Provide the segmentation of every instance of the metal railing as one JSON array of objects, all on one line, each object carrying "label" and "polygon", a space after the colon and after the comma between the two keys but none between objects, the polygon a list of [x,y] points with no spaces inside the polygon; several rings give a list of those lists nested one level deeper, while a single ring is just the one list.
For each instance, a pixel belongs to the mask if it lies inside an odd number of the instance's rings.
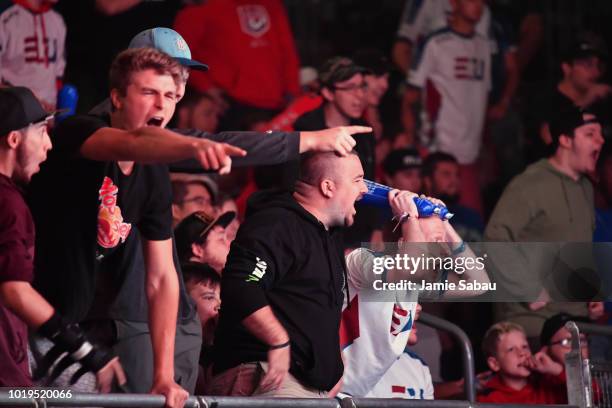
[{"label": "metal railing", "polygon": [[[313,408],[438,408],[524,408],[524,405],[512,404],[482,404],[465,401],[430,400],[382,399],[365,398],[321,399],[273,398],[191,396],[185,405],[186,408]],[[164,406],[164,397],[160,396],[140,394],[96,394],[74,393],[71,398],[25,399],[18,399],[10,398],[8,392],[1,391],[0,396],[0,406],[29,407],[49,407],[53,406],[62,407],[107,407],[111,408],[124,407],[160,408]],[[530,408],[551,408],[551,405],[529,405]],[[580,408],[575,406],[563,406],[558,407],[569,408]]]},{"label": "metal railing", "polygon": [[612,408],[612,363],[583,359],[581,353],[582,346],[580,337],[580,333],[608,336],[612,336],[612,327],[579,322],[568,322],[565,327],[571,334],[571,350],[566,354],[565,362],[567,382],[568,402],[581,408]]},{"label": "metal railing", "polygon": [[463,366],[464,389],[465,395],[468,402],[473,403],[476,401],[475,372],[474,363],[474,355],[472,345],[466,333],[458,326],[444,319],[422,312],[419,319],[419,322],[433,328],[448,332],[457,339],[461,347],[462,362]]}]

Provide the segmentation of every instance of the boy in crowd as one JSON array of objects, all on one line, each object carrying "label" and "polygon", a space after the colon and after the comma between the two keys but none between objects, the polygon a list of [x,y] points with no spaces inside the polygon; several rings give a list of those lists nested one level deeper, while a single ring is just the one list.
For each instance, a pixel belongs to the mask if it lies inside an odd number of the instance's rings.
[{"label": "boy in crowd", "polygon": [[220,305],[220,277],[219,273],[206,264],[198,262],[190,262],[181,264],[187,292],[195,303],[202,330],[202,346],[199,358],[199,371],[195,391],[196,394],[203,394],[205,385],[210,377],[210,366],[211,368],[210,354],[214,338],[214,333],[216,328]]},{"label": "boy in crowd", "polygon": [[524,329],[520,325],[510,322],[500,322],[490,327],[485,336],[483,342],[483,350],[487,359],[488,366],[495,374],[485,385],[484,389],[478,396],[478,402],[528,404],[564,404],[565,395],[559,391],[559,385],[563,383],[563,366],[551,358],[544,350],[532,355]]},{"label": "boy in crowd", "polygon": [[215,217],[214,213],[210,213],[203,211],[198,211],[185,218],[175,229],[175,237],[178,254],[181,263],[192,262],[198,262],[207,264],[220,275],[225,265],[230,248],[230,244],[226,234],[226,227],[234,220],[236,213],[232,211],[227,212]]},{"label": "boy in crowd", "polygon": [[212,346],[220,305],[220,276],[218,272],[205,263],[195,262],[188,262],[181,265],[185,282],[186,288],[196,305],[199,318],[202,326],[203,348]]}]

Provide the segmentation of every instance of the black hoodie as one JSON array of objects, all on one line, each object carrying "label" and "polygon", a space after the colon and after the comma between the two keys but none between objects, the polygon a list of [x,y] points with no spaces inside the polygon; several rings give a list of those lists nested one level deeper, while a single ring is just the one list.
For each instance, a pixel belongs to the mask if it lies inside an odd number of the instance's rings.
[{"label": "black hoodie", "polygon": [[244,362],[267,361],[268,346],[257,339],[241,324],[242,320],[261,308],[269,305],[288,333],[291,341],[291,373],[306,386],[322,390],[330,390],[342,376],[343,370],[339,341],[339,327],[346,270],[340,231],[327,231],[322,223],[295,201],[290,192],[262,191],[253,195],[248,204],[246,217],[231,248],[222,278],[221,294],[222,304],[219,324],[215,338],[215,372],[218,373]]}]

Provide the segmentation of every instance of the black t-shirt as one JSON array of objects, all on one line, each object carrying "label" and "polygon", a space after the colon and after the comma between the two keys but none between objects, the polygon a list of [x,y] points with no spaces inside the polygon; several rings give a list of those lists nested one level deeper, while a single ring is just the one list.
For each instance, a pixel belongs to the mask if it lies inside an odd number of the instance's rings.
[{"label": "black t-shirt", "polygon": [[129,176],[123,173],[116,162],[102,162],[85,159],[79,155],[80,146],[100,128],[109,126],[109,118],[86,115],[67,119],[56,128],[52,137],[53,149],[47,161],[32,181],[30,199],[37,230],[35,266],[35,285],[48,300],[63,314],[75,322],[88,318],[106,318],[109,307],[130,270],[138,249],[136,231],[146,240],[165,240],[171,238],[171,191],[167,167],[163,165],[147,165],[135,164]]}]

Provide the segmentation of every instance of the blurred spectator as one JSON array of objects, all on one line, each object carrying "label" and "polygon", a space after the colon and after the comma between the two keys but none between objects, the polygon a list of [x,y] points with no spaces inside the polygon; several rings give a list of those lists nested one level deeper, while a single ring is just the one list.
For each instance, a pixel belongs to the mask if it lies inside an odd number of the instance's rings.
[{"label": "blurred spectator", "polygon": [[299,94],[299,84],[298,79],[299,61],[288,19],[281,0],[209,0],[202,4],[186,7],[178,13],[175,22],[175,28],[192,47],[194,58],[206,61],[213,69],[208,73],[196,73],[192,76],[190,84],[200,91],[206,91],[212,88],[220,88],[231,98],[230,109],[223,120],[235,126],[239,118],[249,111],[258,110],[277,112],[285,106],[289,99]]},{"label": "blurred spectator", "polygon": [[[401,71],[407,73],[413,64],[413,58],[425,39],[435,32],[448,26],[449,22],[453,15],[454,9],[453,0],[406,0],[397,32],[397,38],[393,46],[392,55],[394,63],[399,67]],[[485,5],[481,16],[477,21],[475,31],[484,37],[489,37],[490,18],[489,8]]]},{"label": "blurred spectator", "polygon": [[554,146],[552,136],[550,132],[550,123],[560,111],[575,107],[588,110],[597,116],[602,126],[605,138],[612,137],[612,133],[609,129],[612,124],[612,88],[607,84],[601,82],[605,67],[605,63],[608,57],[608,51],[606,45],[600,37],[590,33],[584,33],[576,37],[575,41],[562,57],[560,66],[563,74],[562,79],[551,92],[547,94],[547,100],[539,106],[541,119],[540,136],[546,147]]},{"label": "blurred spectator", "polygon": [[523,129],[515,98],[520,79],[520,70],[518,62],[516,40],[513,28],[505,15],[493,13],[490,32],[492,44],[491,79],[491,90],[489,94],[486,126],[485,145],[493,150],[491,155],[483,155],[483,165],[485,169],[491,168],[490,174],[496,176],[491,182],[504,185],[514,176],[524,169],[523,148]]},{"label": "blurred spectator", "polygon": [[389,87],[389,72],[391,68],[390,64],[385,56],[380,50],[371,48],[367,49],[360,49],[356,51],[352,58],[355,63],[368,71],[364,73],[365,82],[367,86],[365,92],[366,107],[364,114],[365,121],[373,128],[375,137],[377,141],[381,139],[384,133],[383,124],[380,117],[379,106],[382,99]]},{"label": "blurred spectator", "polygon": [[197,262],[209,264],[220,275],[226,262],[230,247],[230,243],[227,238],[225,229],[236,216],[236,212],[227,212],[215,217],[213,214],[202,211],[197,211],[182,220],[176,227],[174,231],[178,254],[181,264],[188,262]]},{"label": "blurred spectator", "polygon": [[461,187],[460,171],[458,163],[454,156],[446,153],[439,152],[432,153],[424,160],[422,168],[423,184],[423,190],[426,195],[440,199],[446,204],[450,212],[455,215],[449,221],[466,242],[481,242],[484,231],[484,222],[479,213],[468,207],[463,206],[459,202],[459,198]]},{"label": "blurred spectator", "polygon": [[[544,323],[540,337],[540,343],[542,346],[542,352],[546,353],[549,358],[561,368],[561,373],[558,377],[558,381],[551,385],[555,388],[555,392],[559,397],[559,404],[567,404],[567,386],[565,358],[571,349],[571,333],[565,328],[565,324],[569,321],[580,322],[591,322],[588,318],[577,316],[572,316],[565,313],[561,313],[548,318]],[[582,332],[580,338],[582,359],[589,359],[589,346],[587,336]]]},{"label": "blurred spectator", "polygon": [[[384,175],[384,182],[389,186],[396,189],[409,191],[419,194],[422,190],[422,183],[421,174],[423,161],[416,149],[398,149],[390,152],[385,159],[383,163]],[[442,198],[435,195],[431,195],[437,198]]]},{"label": "blurred spectator", "polygon": [[172,193],[172,207],[173,225],[175,226],[186,217],[197,211],[203,211],[208,214],[215,215],[217,211],[215,207],[217,202],[218,190],[216,182],[209,176],[202,174],[171,173]]},{"label": "blurred spectator", "polygon": [[596,216],[596,226],[593,240],[597,242],[612,242],[612,143],[606,142],[602,149],[597,163],[596,174],[596,181],[597,179],[595,194]]},{"label": "blurred spectator", "polygon": [[221,214],[228,212],[234,212],[236,215],[232,221],[227,225],[226,230],[227,241],[231,243],[235,239],[238,229],[240,225],[240,217],[238,206],[236,201],[230,196],[221,192],[218,202],[218,213]]},{"label": "blurred spectator", "polygon": [[180,129],[194,129],[205,132],[211,133],[215,133],[217,129],[219,118],[218,108],[215,101],[212,96],[198,91],[192,88],[188,87],[183,98],[179,102],[175,113],[176,117],[176,122],[173,127]]},{"label": "blurred spectator", "polygon": [[491,84],[491,42],[476,31],[476,26],[483,12],[484,5],[482,0],[457,0],[453,2],[453,15],[448,27],[438,31],[431,35],[420,50],[407,79],[410,87],[405,92],[403,104],[403,114],[405,130],[410,135],[415,135],[417,122],[414,107],[420,100],[424,100],[424,113],[427,117],[420,126],[421,142],[434,151],[452,152],[457,158],[460,164],[463,187],[461,191],[461,203],[482,213],[482,207],[479,180],[479,170],[476,163],[480,150],[488,94]]},{"label": "blurred spectator", "polygon": [[565,396],[559,393],[556,386],[562,381],[561,377],[563,369],[561,365],[553,361],[545,352],[540,351],[533,357],[523,328],[519,325],[509,322],[499,322],[491,327],[485,335],[482,346],[490,368],[495,374],[485,385],[484,389],[478,394],[478,402],[485,403],[545,404],[562,404]]},{"label": "blurred spectator", "polygon": [[59,0],[13,0],[12,2],[6,1],[0,7],[0,78],[2,83],[6,85],[29,87],[47,110],[55,109],[57,100],[57,93],[66,65],[64,48],[66,35],[66,28],[62,16],[51,8]]},{"label": "blurred spectator", "polygon": [[[505,190],[492,215],[485,232],[485,239],[489,241],[512,242],[591,242],[595,224],[593,188],[587,175],[595,170],[597,159],[603,144],[600,121],[592,114],[580,111],[575,106],[557,113],[550,124],[554,154],[531,165],[522,173],[513,179]],[[551,302],[551,298],[568,298],[561,288],[569,289],[569,276],[556,276],[553,289],[549,284],[542,289],[532,284],[527,288],[523,282],[543,282],[543,276],[537,277],[524,275],[529,269],[524,256],[516,254],[512,262],[520,262],[511,270],[501,271],[505,279],[510,282],[516,295],[523,296],[536,288],[539,293],[532,303],[519,303],[497,304],[498,320],[509,320],[522,324],[532,344],[537,345],[542,325],[545,319],[562,311],[579,316],[587,316],[586,302]],[[512,248],[508,247],[509,254]],[[548,292],[554,289],[555,293]]]},{"label": "blurred spectator", "polygon": [[317,69],[309,66],[300,68],[300,85],[302,89],[302,94],[291,101],[287,107],[280,113],[273,118],[266,125],[267,129],[291,131],[296,120],[305,113],[313,110],[319,107],[322,103],[323,99],[319,93],[320,86]]}]

